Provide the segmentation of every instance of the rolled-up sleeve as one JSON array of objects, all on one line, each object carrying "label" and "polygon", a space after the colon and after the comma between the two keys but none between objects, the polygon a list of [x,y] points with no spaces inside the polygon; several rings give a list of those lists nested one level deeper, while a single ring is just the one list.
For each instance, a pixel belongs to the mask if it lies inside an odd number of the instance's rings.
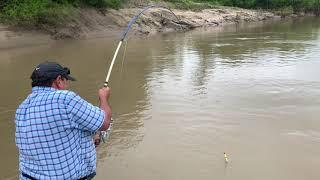
[{"label": "rolled-up sleeve", "polygon": [[69,101],[67,105],[67,109],[71,123],[75,128],[86,130],[93,132],[97,131],[102,125],[104,121],[105,117],[105,112],[99,108],[95,106],[83,99],[78,95],[77,95],[73,92],[69,94]]}]

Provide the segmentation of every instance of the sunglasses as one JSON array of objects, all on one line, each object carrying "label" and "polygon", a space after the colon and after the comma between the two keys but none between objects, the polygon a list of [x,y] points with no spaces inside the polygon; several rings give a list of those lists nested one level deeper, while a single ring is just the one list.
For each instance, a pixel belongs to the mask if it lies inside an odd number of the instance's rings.
[{"label": "sunglasses", "polygon": [[65,67],[63,68],[67,75],[69,75],[71,73],[69,68]]}]

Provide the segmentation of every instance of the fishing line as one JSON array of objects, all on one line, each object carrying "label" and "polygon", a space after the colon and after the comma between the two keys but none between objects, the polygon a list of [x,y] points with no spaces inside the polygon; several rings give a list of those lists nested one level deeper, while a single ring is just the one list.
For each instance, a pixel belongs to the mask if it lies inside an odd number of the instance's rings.
[{"label": "fishing line", "polygon": [[[178,20],[177,24],[179,24],[181,29],[182,29],[181,22],[179,18],[174,14],[172,10],[166,7],[159,5],[150,5],[141,10],[137,15],[132,18],[123,32],[123,33],[116,49],[109,68],[105,81],[103,86],[106,87],[108,87],[108,85],[111,74],[112,69],[119,51],[123,42],[127,35],[133,24],[135,24],[139,17],[146,11],[152,8],[161,8],[167,10]],[[109,127],[107,131],[101,131],[100,134],[100,140],[101,138],[103,142],[105,142],[109,136],[109,135],[111,132],[113,124],[113,120],[112,118]],[[229,159],[227,154],[224,151],[224,158],[226,166],[229,162]],[[124,51],[124,53],[122,61],[122,68],[124,68],[123,67],[127,45],[127,39]],[[120,70],[122,75],[122,71],[123,69]],[[162,13],[161,16],[162,18]]]},{"label": "fishing line", "polygon": [[120,86],[121,88],[122,77],[123,71],[124,67],[123,69],[124,65],[124,62],[126,54],[127,45],[128,43],[128,38],[125,42],[123,54],[122,63],[121,62],[120,76],[119,89],[121,89]]}]

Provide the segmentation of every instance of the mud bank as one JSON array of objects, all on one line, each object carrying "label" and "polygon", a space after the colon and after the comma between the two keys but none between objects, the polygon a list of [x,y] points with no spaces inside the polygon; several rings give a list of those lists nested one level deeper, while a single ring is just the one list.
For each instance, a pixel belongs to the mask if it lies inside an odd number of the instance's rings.
[{"label": "mud bank", "polygon": [[[154,34],[159,32],[184,31],[202,27],[209,27],[220,26],[225,24],[247,22],[253,22],[276,18],[277,16],[269,12],[227,7],[218,7],[213,9],[206,9],[199,11],[192,11],[173,9],[171,10],[178,16],[179,20],[166,10],[164,9],[153,9],[143,14],[142,16],[133,27],[135,33],[146,35]],[[87,8],[85,9],[80,9],[71,16],[65,18],[63,24],[65,25],[58,27],[54,27],[41,24],[37,27],[39,31],[47,33],[54,39],[64,39],[71,38],[76,39],[89,37],[93,34],[106,34],[120,30],[125,27],[132,17],[142,10],[141,8],[130,8],[115,10],[99,10]]]}]

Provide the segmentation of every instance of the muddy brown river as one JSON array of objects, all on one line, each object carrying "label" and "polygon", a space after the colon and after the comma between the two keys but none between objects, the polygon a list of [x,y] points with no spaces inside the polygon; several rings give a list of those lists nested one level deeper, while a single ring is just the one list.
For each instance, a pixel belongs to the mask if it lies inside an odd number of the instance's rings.
[{"label": "muddy brown river", "polygon": [[[309,18],[283,21],[224,26],[220,28],[204,29],[183,33],[171,33],[145,37],[137,37],[132,34],[120,53],[111,76],[110,86],[112,90],[111,102],[113,109],[115,122],[113,131],[108,142],[97,149],[98,157],[97,180],[111,179],[116,180],[213,180],[320,180],[320,110],[320,19]],[[53,59],[69,67],[78,81],[71,84],[71,88],[90,102],[97,104],[97,89],[102,86],[114,51],[118,42],[119,33],[111,37],[97,36],[84,40],[68,40],[54,41],[38,34],[20,35],[12,34],[0,28],[0,81],[1,87],[0,100],[0,179],[18,179],[18,154],[15,144],[14,111],[31,90],[29,76],[36,65],[44,60]],[[223,152],[228,154],[229,163],[225,163]],[[126,46],[125,58],[123,51]]]}]

